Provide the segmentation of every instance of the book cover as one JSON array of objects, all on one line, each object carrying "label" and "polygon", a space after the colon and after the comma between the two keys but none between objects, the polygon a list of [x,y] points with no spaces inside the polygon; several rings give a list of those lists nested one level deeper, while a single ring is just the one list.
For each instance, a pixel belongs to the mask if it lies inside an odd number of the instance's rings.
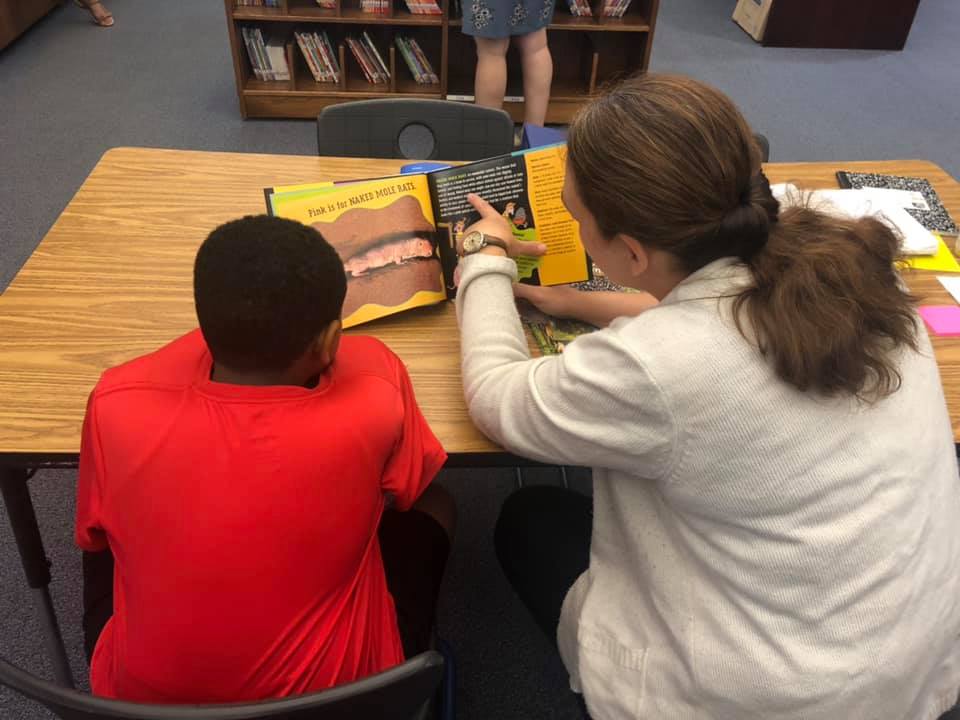
[{"label": "book cover", "polygon": [[[566,154],[565,144],[514,153],[429,173],[342,183],[326,182],[264,189],[268,213],[315,226],[339,252],[348,272],[348,303],[344,308],[345,326],[352,326],[397,312],[455,297],[458,281],[457,243],[462,234],[479,216],[466,199],[467,192],[477,192],[505,216],[517,239],[545,243],[548,252],[541,258],[516,258],[521,283],[552,285],[581,282],[592,279],[591,266],[580,239],[578,226],[561,201]],[[406,275],[391,272],[411,262],[430,259],[437,261],[429,271],[421,264],[406,269]]]},{"label": "book cover", "polygon": [[345,327],[350,327],[411,308],[434,304],[446,299],[443,270],[438,251],[438,239],[425,175],[418,175],[321,188],[325,192],[275,196],[269,206],[272,214],[297,220],[316,228],[342,257],[348,281],[343,313]]},{"label": "book cover", "polygon": [[840,171],[837,176],[840,187],[857,189],[872,188],[898,190],[916,194],[914,200],[908,205],[904,204],[904,209],[921,223],[927,230],[956,238],[960,230],[929,181],[923,178]]}]

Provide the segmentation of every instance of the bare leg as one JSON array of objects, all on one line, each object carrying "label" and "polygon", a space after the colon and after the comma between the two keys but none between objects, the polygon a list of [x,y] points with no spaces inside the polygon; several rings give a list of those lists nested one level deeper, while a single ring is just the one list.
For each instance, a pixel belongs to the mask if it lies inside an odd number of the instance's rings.
[{"label": "bare leg", "polygon": [[441,525],[452,543],[456,527],[457,511],[453,496],[443,487],[436,484],[430,484],[414,504],[412,508],[429,515]]},{"label": "bare leg", "polygon": [[506,52],[509,46],[509,38],[495,39],[476,37],[477,55],[477,65],[475,79],[475,101],[477,105],[501,109],[506,90],[507,76]]},{"label": "bare leg", "polygon": [[549,100],[553,74],[552,58],[548,47],[546,30],[542,29],[513,39],[521,53],[524,88],[525,123],[540,126],[544,125]]}]

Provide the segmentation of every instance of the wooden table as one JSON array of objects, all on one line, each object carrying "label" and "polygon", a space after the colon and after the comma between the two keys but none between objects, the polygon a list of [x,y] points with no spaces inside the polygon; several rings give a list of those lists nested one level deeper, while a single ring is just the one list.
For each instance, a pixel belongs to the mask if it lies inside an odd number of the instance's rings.
[{"label": "wooden table", "polygon": [[[0,483],[30,586],[36,591],[49,652],[61,683],[71,681],[48,591],[49,572],[26,481],[28,468],[75,463],[79,454],[80,430],[88,394],[104,369],[152,350],[196,326],[192,297],[192,266],[195,250],[214,226],[242,215],[264,212],[263,187],[318,180],[372,177],[396,173],[402,161],[346,159],[119,148],[106,153],[0,299]],[[456,465],[513,464],[520,462],[483,437],[469,419],[461,392],[459,340],[453,304],[446,303],[369,324],[357,330],[383,339],[407,364],[424,415]],[[960,185],[938,167],[925,161],[776,164],[766,168],[772,182],[791,181],[805,188],[836,187],[834,172],[841,168],[930,178],[954,217],[960,217]],[[960,438],[960,339],[934,339],[956,438]],[[953,302],[930,273],[908,273],[908,284],[928,302]]]}]

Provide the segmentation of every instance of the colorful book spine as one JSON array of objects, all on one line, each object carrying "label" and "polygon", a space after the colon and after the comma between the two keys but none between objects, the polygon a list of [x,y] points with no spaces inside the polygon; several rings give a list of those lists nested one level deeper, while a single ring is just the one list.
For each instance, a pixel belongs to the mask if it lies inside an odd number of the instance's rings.
[{"label": "colorful book spine", "polygon": [[346,41],[351,52],[362,70],[367,82],[375,84],[379,81],[379,75],[370,62],[361,44],[354,37],[348,37]]},{"label": "colorful book spine", "polygon": [[295,32],[294,37],[311,74],[316,82],[325,82],[324,72],[316,65],[309,43],[308,37],[305,33]]},{"label": "colorful book spine", "polygon": [[316,0],[317,5],[322,9],[335,10],[336,8],[336,0]]},{"label": "colorful book spine", "polygon": [[369,35],[367,31],[363,31],[363,38],[385,82],[389,81],[391,77],[390,71],[376,46]]},{"label": "colorful book spine", "polygon": [[409,11],[413,14],[437,15],[442,14],[442,10],[436,0],[405,0]]},{"label": "colorful book spine", "polygon": [[395,39],[395,44],[417,84],[424,84],[425,80],[416,60],[403,37],[398,35]]},{"label": "colorful book spine", "polygon": [[263,74],[259,64],[259,59],[255,49],[249,28],[245,27],[241,27],[241,32],[247,52],[251,67],[255,77],[259,80],[263,80]]},{"label": "colorful book spine", "polygon": [[419,45],[416,39],[412,38],[410,40],[410,46],[412,51],[417,58],[423,68],[428,80],[432,84],[439,84],[439,79],[429,61]]},{"label": "colorful book spine", "polygon": [[335,51],[333,46],[326,31],[318,36],[315,32],[315,36],[319,42],[319,46],[328,62],[328,66],[332,72],[335,82],[340,82],[342,70],[340,66],[338,53]]},{"label": "colorful book spine", "polygon": [[[323,74],[327,82],[339,82],[339,77],[326,53],[326,49],[321,34],[314,32],[309,37],[309,42],[317,63],[323,70]],[[323,35],[327,34],[324,31]]]}]

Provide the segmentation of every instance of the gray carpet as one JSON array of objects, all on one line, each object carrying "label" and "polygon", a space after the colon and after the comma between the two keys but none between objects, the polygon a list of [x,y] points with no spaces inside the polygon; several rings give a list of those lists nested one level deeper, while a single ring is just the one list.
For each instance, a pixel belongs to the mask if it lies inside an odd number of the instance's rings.
[{"label": "gray carpet", "polygon": [[[0,55],[0,276],[0,289],[8,284],[106,148],[124,145],[258,152],[311,154],[315,151],[314,124],[300,121],[242,121],[239,117],[221,2],[113,0],[118,25],[109,31],[97,28],[73,5],[59,9]],[[870,159],[918,157],[936,161],[956,176],[960,173],[960,42],[960,4],[953,0],[923,0],[907,49],[901,53],[762,49],[729,20],[734,0],[663,0],[653,55],[653,69],[685,72],[716,84],[740,103],[752,125],[771,139],[773,160]],[[513,487],[512,473],[504,471],[450,471],[443,476],[461,506],[461,525],[442,599],[441,633],[454,645],[459,660],[459,717],[466,720],[579,717],[567,691],[562,667],[506,585],[492,556],[491,533],[498,506]],[[77,678],[85,677],[78,622],[80,597],[79,558],[71,542],[74,472],[40,472],[31,484],[55,577],[53,592]],[[0,646],[4,655],[36,672],[49,673],[8,525],[0,519]],[[47,716],[8,693],[0,691],[0,717],[13,720]],[[556,482],[547,472],[533,479]]]}]

